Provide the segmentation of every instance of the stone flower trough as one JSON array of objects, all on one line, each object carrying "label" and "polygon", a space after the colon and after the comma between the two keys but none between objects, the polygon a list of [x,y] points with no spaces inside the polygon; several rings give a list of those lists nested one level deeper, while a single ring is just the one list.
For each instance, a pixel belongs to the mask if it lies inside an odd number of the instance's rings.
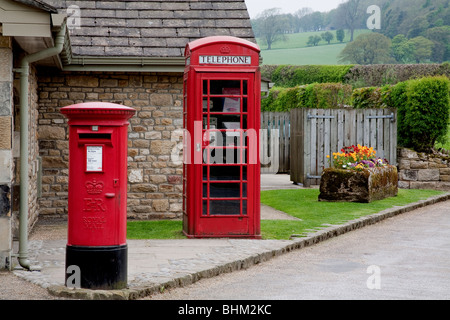
[{"label": "stone flower trough", "polygon": [[342,202],[354,202],[369,203],[373,201],[396,196],[398,193],[398,178],[397,167],[390,165],[381,167],[365,168],[361,170],[356,170],[329,168],[324,170],[321,177],[319,201]]}]

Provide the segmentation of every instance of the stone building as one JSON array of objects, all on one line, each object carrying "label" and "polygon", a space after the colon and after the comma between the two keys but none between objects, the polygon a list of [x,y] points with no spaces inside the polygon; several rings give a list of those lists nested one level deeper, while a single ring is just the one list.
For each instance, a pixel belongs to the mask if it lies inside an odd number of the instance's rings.
[{"label": "stone building", "polygon": [[136,109],[136,114],[130,121],[128,159],[128,217],[137,219],[172,218],[182,216],[182,166],[171,157],[181,144],[184,49],[187,43],[198,38],[217,35],[233,36],[256,42],[244,0],[107,1],[31,0],[0,0],[0,180],[0,269],[11,267],[12,237],[19,237],[24,244],[19,250],[21,265],[27,266],[26,235],[40,216],[63,216],[67,214],[68,164],[68,129],[66,120],[59,111],[61,107],[81,102],[102,101],[122,104]]}]

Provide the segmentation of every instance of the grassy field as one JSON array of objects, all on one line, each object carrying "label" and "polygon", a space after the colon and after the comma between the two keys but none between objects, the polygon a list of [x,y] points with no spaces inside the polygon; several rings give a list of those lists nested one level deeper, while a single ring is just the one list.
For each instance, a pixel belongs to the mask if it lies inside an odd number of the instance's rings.
[{"label": "grassy field", "polygon": [[336,44],[332,45],[323,45],[315,47],[288,49],[266,50],[261,53],[263,60],[263,64],[268,65],[278,65],[282,64],[297,65],[335,65],[340,64],[338,61],[338,56],[345,47],[346,44]]},{"label": "grassy field", "polygon": [[[399,189],[399,196],[369,203],[340,203],[318,202],[319,189],[302,189],[300,190],[278,190],[261,192],[261,202],[300,219],[299,221],[283,220],[261,220],[261,230],[263,239],[287,239],[294,234],[302,235],[330,224],[337,225],[364,216],[376,213],[386,209],[411,203],[443,193],[439,191],[429,190],[407,190]],[[179,239],[186,238],[182,233],[182,221],[129,221],[127,225],[127,239]]]},{"label": "grassy field", "polygon": [[[306,65],[310,64],[321,65],[325,65],[338,64],[338,56],[350,39],[350,35],[346,33],[346,36],[343,43],[339,43],[335,38],[329,45],[323,40],[315,47],[308,47],[307,44],[308,38],[312,35],[320,35],[324,32],[320,31],[321,32],[310,32],[291,34],[286,35],[287,41],[281,41],[277,42],[272,45],[272,50],[266,50],[267,46],[259,38],[257,41],[262,51],[261,54],[263,58],[263,64],[270,65],[284,64],[299,65]],[[369,30],[356,30],[354,36],[355,38],[360,34],[370,32]],[[331,32],[335,35],[335,31]]]}]

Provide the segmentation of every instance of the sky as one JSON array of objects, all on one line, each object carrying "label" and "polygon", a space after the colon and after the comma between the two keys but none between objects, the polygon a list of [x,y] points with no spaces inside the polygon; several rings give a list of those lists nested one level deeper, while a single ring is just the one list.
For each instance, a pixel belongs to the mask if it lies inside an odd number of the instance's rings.
[{"label": "sky", "polygon": [[249,13],[250,17],[254,18],[260,13],[266,9],[277,8],[281,9],[282,13],[293,13],[302,8],[308,7],[316,11],[326,12],[331,10],[337,8],[340,3],[346,2],[343,0],[245,0]]}]

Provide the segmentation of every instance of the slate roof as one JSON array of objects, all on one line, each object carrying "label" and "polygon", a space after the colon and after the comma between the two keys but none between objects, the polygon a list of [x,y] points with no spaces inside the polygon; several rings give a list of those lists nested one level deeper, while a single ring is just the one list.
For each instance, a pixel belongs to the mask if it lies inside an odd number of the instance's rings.
[{"label": "slate roof", "polygon": [[55,13],[57,12],[56,8],[53,7],[41,0],[13,0],[16,2],[20,3],[36,8],[53,13]]},{"label": "slate roof", "polygon": [[[97,1],[45,0],[46,3],[58,9],[60,13],[67,12],[67,7],[74,4],[80,8],[80,16],[81,28],[69,30],[73,56],[134,57],[182,57],[186,43],[196,39],[216,35],[225,35],[239,37],[256,43],[250,21],[249,15],[244,0],[180,0],[164,1],[154,0],[132,1]],[[69,23],[76,17],[69,14]]]}]

